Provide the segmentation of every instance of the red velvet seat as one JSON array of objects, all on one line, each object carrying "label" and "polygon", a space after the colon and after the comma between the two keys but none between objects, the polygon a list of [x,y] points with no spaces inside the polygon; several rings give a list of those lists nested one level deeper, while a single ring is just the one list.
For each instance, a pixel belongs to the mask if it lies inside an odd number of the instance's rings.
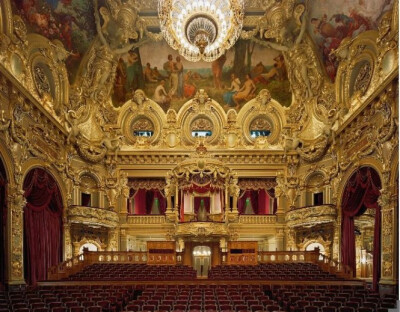
[{"label": "red velvet seat", "polygon": [[70,312],[84,312],[85,310],[85,308],[83,307],[77,306],[73,306],[75,307],[70,307]]}]

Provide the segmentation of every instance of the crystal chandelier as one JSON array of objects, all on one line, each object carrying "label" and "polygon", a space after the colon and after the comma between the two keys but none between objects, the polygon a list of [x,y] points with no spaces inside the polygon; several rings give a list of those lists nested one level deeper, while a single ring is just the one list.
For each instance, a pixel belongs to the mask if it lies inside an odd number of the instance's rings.
[{"label": "crystal chandelier", "polygon": [[163,35],[168,44],[186,59],[194,62],[202,59],[206,61],[210,62],[218,58],[236,42],[240,35],[243,24],[244,10],[243,0],[159,0],[158,5],[158,14],[160,22],[160,27]]}]

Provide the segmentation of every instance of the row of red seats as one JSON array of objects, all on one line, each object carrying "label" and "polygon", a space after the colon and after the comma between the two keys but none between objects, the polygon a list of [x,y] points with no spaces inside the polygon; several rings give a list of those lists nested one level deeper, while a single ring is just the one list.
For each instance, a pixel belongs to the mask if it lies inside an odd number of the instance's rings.
[{"label": "row of red seats", "polygon": [[67,279],[72,280],[85,280],[89,281],[114,280],[190,280],[196,279],[196,272],[192,267],[180,265],[170,265],[164,266],[140,264],[121,264],[103,263],[101,264],[94,264],[85,268],[82,271],[72,275]]},{"label": "row of red seats", "polygon": [[121,311],[128,301],[133,298],[133,291],[132,287],[120,287],[113,289],[101,289],[99,293],[89,288],[80,288],[70,289],[62,287],[54,288],[38,288],[7,292],[0,293],[0,312],[8,311],[23,312],[84,312]]},{"label": "row of red seats", "polygon": [[278,301],[280,305],[290,312],[354,312],[358,311],[371,312],[387,312],[388,308],[396,308],[396,300],[395,296],[386,296],[382,298],[376,293],[371,292],[362,286],[350,286],[340,287],[340,285],[332,285],[327,288],[320,287],[316,289],[298,288],[294,288],[289,285],[269,290],[271,297]]},{"label": "row of red seats", "polygon": [[261,280],[336,280],[341,280],[336,275],[323,271],[318,265],[309,263],[292,263],[291,265],[284,263],[280,264],[264,264],[249,266],[244,265],[224,266],[218,266],[211,268],[208,274],[208,278],[216,280],[234,280],[239,279],[254,280],[252,279]]}]

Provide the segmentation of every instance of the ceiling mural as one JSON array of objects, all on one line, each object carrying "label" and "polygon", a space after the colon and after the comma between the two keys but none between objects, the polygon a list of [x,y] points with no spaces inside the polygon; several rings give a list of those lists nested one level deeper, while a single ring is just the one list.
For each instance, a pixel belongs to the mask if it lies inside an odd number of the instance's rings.
[{"label": "ceiling mural", "polygon": [[[239,109],[246,102],[256,95],[259,90],[266,88],[270,91],[272,97],[285,106],[289,106],[292,100],[284,59],[278,51],[256,44],[249,40],[240,40],[219,59],[211,63],[203,62],[192,63],[179,56],[177,52],[170,48],[165,42],[150,42],[137,49],[125,54],[119,59],[112,98],[114,105],[118,107],[131,98],[133,91],[139,88],[143,89],[147,96],[158,102],[165,111],[170,108],[178,109],[200,89],[205,89],[207,93],[227,110],[231,108]],[[12,0],[14,12],[24,18],[30,32],[36,32],[52,40],[56,39],[61,40],[69,54],[66,62],[70,84],[74,82],[81,62],[96,36],[93,1],[71,0]],[[337,62],[331,51],[337,48],[343,40],[348,40],[367,30],[376,29],[378,21],[384,12],[391,8],[393,0],[345,0],[325,1],[311,0],[309,5],[311,9],[308,18],[308,31],[316,46],[329,78],[334,82],[337,68]],[[252,22],[245,25],[249,30],[263,12],[262,1],[247,1],[246,5]],[[142,17],[147,21],[154,20],[157,6],[148,7],[144,4],[145,15]],[[113,2],[112,0],[99,0],[99,8]],[[153,24],[152,31],[156,31]],[[258,10],[254,5],[259,5]]]},{"label": "ceiling mural", "polygon": [[331,51],[337,49],[344,39],[348,40],[353,38],[365,31],[373,29],[377,29],[377,25],[382,15],[392,7],[393,0],[349,0],[317,1],[318,5],[312,5],[308,29],[321,55],[322,60],[329,78],[334,82],[338,65],[334,56],[331,55]]},{"label": "ceiling mural", "polygon": [[92,1],[72,0],[12,0],[14,12],[23,17],[30,32],[38,33],[52,40],[56,39],[61,40],[65,48],[70,54],[66,61],[66,65],[68,69],[69,79],[70,83],[72,83],[78,69],[80,61],[85,53],[88,49],[96,34],[93,3]]},{"label": "ceiling mural", "polygon": [[248,101],[255,97],[261,89],[268,89],[273,97],[283,105],[289,106],[291,102],[291,95],[283,55],[273,49],[266,48],[248,40],[241,40],[223,56],[212,62],[189,62],[182,57],[165,42],[153,42],[123,55],[119,60],[113,94],[113,102],[115,106],[120,106],[132,97],[132,93],[139,88],[144,90],[147,96],[155,101],[166,111],[171,107],[177,111],[186,102],[195,95],[197,90],[204,89],[209,96],[221,104],[226,111],[231,108],[239,109]]}]

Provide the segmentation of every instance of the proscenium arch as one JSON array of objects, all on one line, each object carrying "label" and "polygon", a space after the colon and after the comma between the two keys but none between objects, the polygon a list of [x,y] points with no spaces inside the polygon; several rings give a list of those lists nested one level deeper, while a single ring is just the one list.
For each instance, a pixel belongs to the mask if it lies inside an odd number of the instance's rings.
[{"label": "proscenium arch", "polygon": [[[34,166],[27,171],[23,180],[23,187],[26,199],[26,204],[24,207],[23,223],[24,237],[23,236],[24,246],[23,250],[24,258],[24,276],[27,283],[35,285],[37,281],[47,279],[47,272],[49,268],[63,261],[65,251],[63,225],[65,209],[64,200],[60,185],[57,180],[48,168],[40,166]],[[39,179],[46,179],[34,184],[30,190],[30,184],[31,182],[26,179],[33,179],[37,174]],[[42,262],[34,260],[38,257],[42,259]],[[26,193],[29,189],[31,193]]]},{"label": "proscenium arch", "polygon": [[[373,208],[375,212],[373,248],[373,278],[372,287],[376,292],[381,274],[381,212],[381,208],[378,201],[382,187],[382,179],[377,170],[371,166],[365,165],[352,170],[343,187],[340,203],[341,208],[341,224],[340,247],[341,253],[340,258],[342,263],[353,268],[353,275],[356,276],[356,251],[355,224],[355,218],[364,214],[368,208]],[[346,209],[346,215],[344,215],[343,208],[346,193],[350,195],[347,205],[351,209]],[[358,183],[359,175],[361,175],[361,185]],[[350,191],[346,188],[350,185]]]},{"label": "proscenium arch", "polygon": [[8,244],[7,233],[8,228],[7,223],[8,215],[10,214],[10,210],[8,204],[8,192],[9,176],[2,158],[0,153],[0,285],[4,285],[7,279],[7,255],[9,254],[7,251]]}]

